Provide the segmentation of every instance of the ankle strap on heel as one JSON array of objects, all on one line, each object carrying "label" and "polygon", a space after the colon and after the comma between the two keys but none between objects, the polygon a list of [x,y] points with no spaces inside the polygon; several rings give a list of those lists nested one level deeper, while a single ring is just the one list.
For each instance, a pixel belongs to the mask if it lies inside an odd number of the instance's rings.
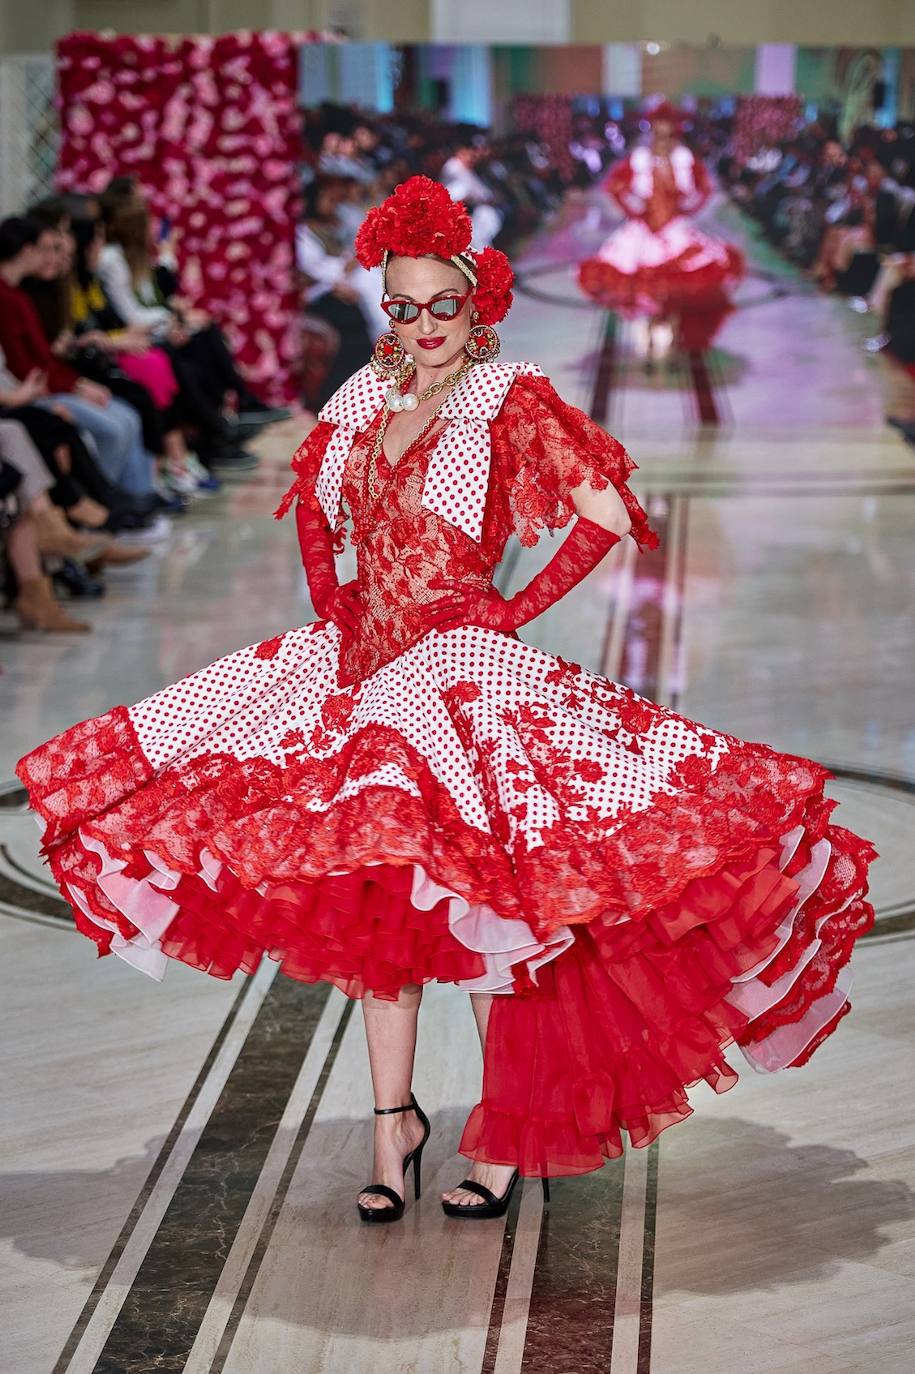
[{"label": "ankle strap on heel", "polygon": [[402,1113],[416,1108],[415,1096],[410,1103],[400,1106],[380,1109],[376,1107],[373,1111],[375,1115],[393,1114]]}]

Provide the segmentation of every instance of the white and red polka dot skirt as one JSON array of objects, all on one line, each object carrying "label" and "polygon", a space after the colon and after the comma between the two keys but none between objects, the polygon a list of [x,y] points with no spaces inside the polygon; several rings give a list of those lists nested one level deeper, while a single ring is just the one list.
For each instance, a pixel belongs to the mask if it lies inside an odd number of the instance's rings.
[{"label": "white and red polka dot skirt", "polygon": [[734,1041],[754,1068],[764,1072],[804,1063],[847,1013],[851,946],[874,919],[865,895],[873,845],[830,821],[823,765],[718,731],[515,638],[479,627],[431,633],[360,682],[340,684],[338,629],[320,621],[232,653],[137,703],[75,725],[20,759],[17,770],[45,824],[44,851],[79,928],[99,946],[158,978],[172,957],[221,977],[255,970],[266,954],[293,978],[331,981],[352,996],[396,997],[401,987],[436,979],[497,996],[487,1048],[487,1092],[469,1121],[461,1148],[479,1158],[523,1159],[524,1172],[578,1173],[621,1151],[622,1128],[638,1146],[690,1112],[684,1088],[703,1079],[720,1093],[737,1079],[723,1052]]}]

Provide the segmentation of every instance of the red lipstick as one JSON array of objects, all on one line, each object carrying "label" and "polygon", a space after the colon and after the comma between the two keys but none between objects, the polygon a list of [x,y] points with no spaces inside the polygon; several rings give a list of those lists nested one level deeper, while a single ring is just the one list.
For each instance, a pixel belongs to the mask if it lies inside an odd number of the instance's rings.
[{"label": "red lipstick", "polygon": [[445,336],[437,336],[428,339],[426,338],[418,339],[417,342],[419,346],[425,349],[433,349],[442,345],[445,341]]}]

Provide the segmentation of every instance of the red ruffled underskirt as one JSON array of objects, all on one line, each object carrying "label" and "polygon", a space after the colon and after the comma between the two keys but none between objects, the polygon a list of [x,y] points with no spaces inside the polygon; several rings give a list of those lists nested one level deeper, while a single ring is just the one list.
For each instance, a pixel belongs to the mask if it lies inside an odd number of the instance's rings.
[{"label": "red ruffled underskirt", "polygon": [[184,875],[169,896],[180,908],[161,940],[162,952],[218,977],[231,978],[239,969],[254,974],[265,955],[277,961],[285,974],[303,982],[329,981],[353,998],[362,998],[368,991],[385,1000],[397,1000],[401,987],[433,981],[454,982],[480,977],[486,969],[482,956],[460,944],[448,928],[448,898],[442,898],[429,910],[419,910],[411,904],[412,867],[381,864],[353,872],[327,875],[308,883],[287,882],[270,886],[265,894],[244,887],[226,867],[218,876],[215,894],[200,877]]},{"label": "red ruffled underskirt", "polygon": [[[574,944],[538,970],[536,985],[521,962],[512,995],[494,997],[485,1056],[483,1094],[466,1125],[459,1149],[472,1159],[518,1165],[523,1175],[565,1176],[588,1172],[624,1152],[623,1131],[634,1148],[646,1147],[664,1129],[692,1114],[686,1090],[703,1080],[721,1094],[739,1080],[723,1056],[728,1045],[753,1046],[783,1027],[802,1026],[816,1003],[832,991],[858,937],[873,925],[874,909],[865,899],[867,864],[874,852],[869,842],[822,819],[820,798],[810,797],[797,818],[810,825],[788,864],[779,869],[779,849],[770,841],[687,883],[676,899],[658,906],[642,920],[614,924],[612,915],[576,927]],[[486,969],[482,956],[459,943],[449,927],[447,897],[425,911],[411,904],[413,866],[382,863],[305,882],[281,882],[253,891],[224,866],[212,887],[199,875],[182,874],[175,886],[160,889],[177,908],[160,939],[163,953],[219,977],[255,972],[265,954],[278,962],[283,972],[304,982],[329,981],[353,998],[373,994],[394,999],[405,984],[473,979]],[[774,955],[756,977],[769,987],[799,969],[786,992],[754,1018],[728,1000],[736,979]],[[796,915],[787,941],[778,929],[796,906],[800,885],[795,875],[810,866],[815,832],[832,846],[824,875]],[[846,998],[813,1034],[800,1037],[795,1057],[778,1067],[801,1067],[851,1008]],[[131,880],[156,884],[158,871],[136,852],[127,865]],[[113,935],[77,909],[78,927],[107,950]],[[122,936],[138,932],[122,912],[117,923]],[[98,855],[83,851],[88,871],[98,869]],[[820,946],[812,960],[807,953],[819,937]]]},{"label": "red ruffled underskirt", "polygon": [[722,245],[723,257],[695,266],[691,265],[692,251],[658,265],[643,264],[632,272],[627,272],[598,257],[584,259],[578,266],[578,282],[584,292],[606,308],[633,313],[650,308],[661,316],[685,309],[697,311],[721,309],[726,302],[725,287],[741,277],[746,269],[743,255],[730,245]]},{"label": "red ruffled underskirt", "polygon": [[[817,930],[822,944],[778,1002],[753,1019],[726,999],[734,980],[777,949],[778,922],[794,907],[798,884],[792,877],[810,860],[809,846],[803,844],[783,872],[778,869],[774,850],[761,849],[752,857],[690,883],[678,901],[658,910],[645,922],[614,927],[596,921],[577,929],[574,946],[540,972],[537,994],[495,999],[489,1019],[482,1098],[469,1117],[459,1148],[462,1153],[479,1161],[518,1165],[523,1176],[558,1176],[585,1173],[622,1154],[624,1129],[632,1147],[645,1148],[665,1129],[693,1113],[685,1089],[705,1080],[720,1095],[739,1080],[722,1053],[731,1043],[752,1047],[783,1028],[798,1028],[798,1053],[784,1067],[802,1067],[852,1007],[835,986],[858,938],[874,924],[874,910],[861,896],[871,846],[850,832],[834,826],[828,829],[833,850],[825,876],[796,917],[791,937],[758,976],[769,987],[800,963]],[[808,1040],[801,1029],[833,993],[837,1007]]]}]

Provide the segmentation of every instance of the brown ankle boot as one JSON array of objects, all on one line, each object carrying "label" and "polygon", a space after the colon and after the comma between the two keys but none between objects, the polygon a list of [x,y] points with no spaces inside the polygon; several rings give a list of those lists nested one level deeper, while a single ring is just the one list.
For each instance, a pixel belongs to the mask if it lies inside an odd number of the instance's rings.
[{"label": "brown ankle boot", "polygon": [[91,630],[91,624],[71,618],[54,597],[50,580],[46,577],[21,581],[14,605],[23,629],[38,629],[44,632],[86,632]]},{"label": "brown ankle boot", "polygon": [[36,532],[39,550],[44,555],[52,555],[80,560],[90,558],[104,551],[111,541],[111,535],[106,533],[81,534],[70,527],[62,511],[57,506],[41,510],[31,510],[31,516]]},{"label": "brown ankle boot", "polygon": [[92,560],[92,565],[87,564],[91,571],[101,570],[105,566],[132,564],[150,556],[152,550],[147,547],[133,547],[113,542],[97,558]]}]

